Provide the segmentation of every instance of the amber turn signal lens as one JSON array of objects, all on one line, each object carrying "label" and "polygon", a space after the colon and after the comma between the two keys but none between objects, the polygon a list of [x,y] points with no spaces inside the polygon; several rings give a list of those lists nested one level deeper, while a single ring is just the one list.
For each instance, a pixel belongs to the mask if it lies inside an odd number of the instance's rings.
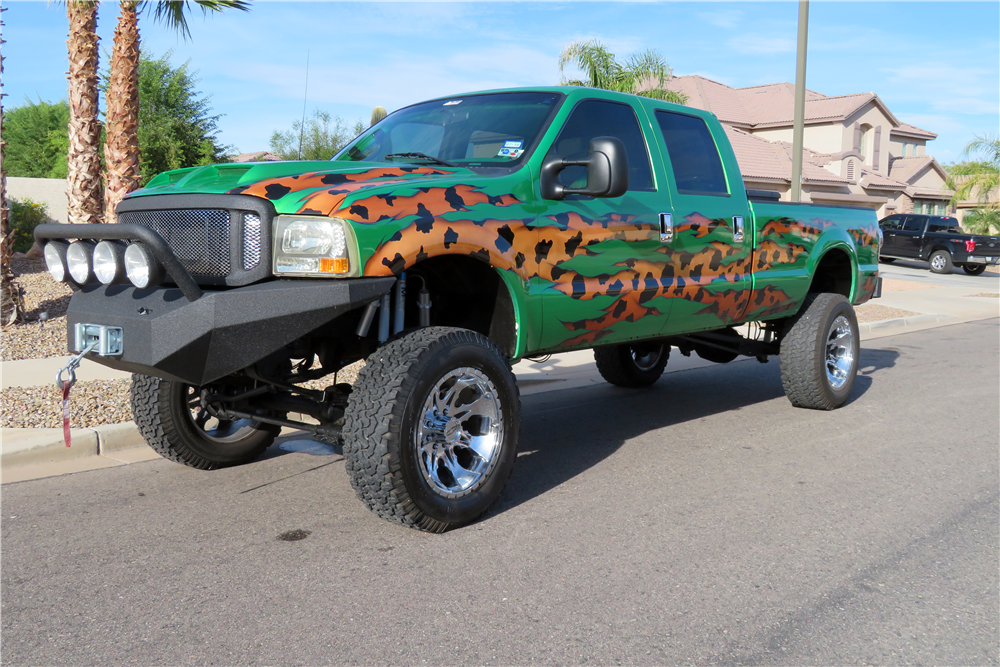
[{"label": "amber turn signal lens", "polygon": [[347,273],[349,270],[349,259],[345,258],[320,258],[320,273]]}]

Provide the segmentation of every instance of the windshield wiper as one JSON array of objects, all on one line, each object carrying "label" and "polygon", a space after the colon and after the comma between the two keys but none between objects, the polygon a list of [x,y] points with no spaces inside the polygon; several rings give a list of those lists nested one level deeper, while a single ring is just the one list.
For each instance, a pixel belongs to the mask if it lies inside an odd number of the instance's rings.
[{"label": "windshield wiper", "polygon": [[398,153],[388,154],[384,156],[385,159],[402,158],[417,158],[431,161],[435,163],[450,167],[458,167],[458,165],[426,154],[421,152],[402,152]]}]

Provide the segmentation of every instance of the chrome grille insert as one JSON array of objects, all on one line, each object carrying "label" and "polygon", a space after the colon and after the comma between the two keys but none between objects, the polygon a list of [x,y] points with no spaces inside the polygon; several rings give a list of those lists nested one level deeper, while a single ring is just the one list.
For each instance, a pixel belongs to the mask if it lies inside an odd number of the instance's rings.
[{"label": "chrome grille insert", "polygon": [[[224,277],[230,273],[230,215],[227,210],[211,209],[179,209],[175,210],[129,211],[120,213],[118,217],[120,223],[135,223],[151,228],[163,237],[178,259],[190,273],[195,275]],[[258,255],[259,259],[259,221],[258,217]]]},{"label": "chrome grille insert", "polygon": [[261,220],[258,214],[246,213],[243,216],[243,227],[244,231],[243,242],[242,262],[244,270],[250,270],[257,266],[259,262],[261,254]]}]

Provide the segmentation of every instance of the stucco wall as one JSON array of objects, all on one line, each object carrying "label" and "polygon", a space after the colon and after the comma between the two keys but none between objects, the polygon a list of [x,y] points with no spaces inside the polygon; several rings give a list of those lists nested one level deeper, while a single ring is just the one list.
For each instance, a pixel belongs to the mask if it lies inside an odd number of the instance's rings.
[{"label": "stucco wall", "polygon": [[67,181],[63,179],[56,179],[13,177],[8,176],[6,180],[8,197],[19,200],[30,199],[35,202],[46,204],[48,217],[54,222],[67,223],[68,219]]}]

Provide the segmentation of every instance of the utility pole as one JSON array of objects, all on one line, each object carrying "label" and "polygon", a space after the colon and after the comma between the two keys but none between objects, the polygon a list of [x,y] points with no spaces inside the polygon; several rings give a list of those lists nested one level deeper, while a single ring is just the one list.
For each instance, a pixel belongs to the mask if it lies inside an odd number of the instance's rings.
[{"label": "utility pole", "polygon": [[806,66],[809,0],[799,0],[796,77],[794,111],[792,168],[791,183],[791,202],[801,202],[802,163],[803,159],[804,114],[805,96]]}]

